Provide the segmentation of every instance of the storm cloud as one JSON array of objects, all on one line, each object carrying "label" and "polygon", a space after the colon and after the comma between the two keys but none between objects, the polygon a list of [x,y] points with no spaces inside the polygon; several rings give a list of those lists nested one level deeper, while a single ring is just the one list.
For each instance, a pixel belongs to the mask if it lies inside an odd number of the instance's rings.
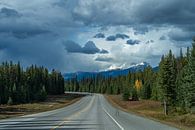
[{"label": "storm cloud", "polygon": [[125,34],[118,34],[114,35],[111,35],[106,38],[107,41],[114,41],[118,39],[125,39],[129,38],[129,36]]},{"label": "storm cloud", "polygon": [[194,17],[195,15],[195,11],[194,9],[195,5],[195,1],[193,0],[184,1],[182,0],[165,0],[160,2],[155,0],[139,0],[141,1],[133,0],[125,0],[121,1],[115,0],[107,0],[103,1],[99,0],[89,0],[87,1],[79,0],[78,4],[74,9],[75,16],[78,16],[74,18],[78,20],[79,20],[85,23],[85,24],[114,25],[127,25],[135,23],[138,24],[142,23],[143,24],[182,24],[180,25],[185,24],[194,23],[195,21]]},{"label": "storm cloud", "polygon": [[93,37],[96,38],[105,38],[105,35],[102,33],[98,33]]},{"label": "storm cloud", "polygon": [[65,50],[66,48],[67,52],[74,53],[79,53],[90,54],[94,54],[98,53],[105,54],[109,52],[106,50],[97,48],[94,42],[93,41],[89,41],[82,47],[78,44],[73,41],[69,41],[71,40],[64,42]]},{"label": "storm cloud", "polygon": [[193,37],[194,35],[195,37],[195,32],[187,32],[180,29],[173,29],[175,30],[171,30],[168,34],[168,36],[170,40],[179,41],[191,41]]},{"label": "storm cloud", "polygon": [[13,17],[11,18],[15,17],[19,17],[22,15],[20,14],[16,11],[16,10],[4,7],[2,9],[1,7],[0,14],[0,18],[7,17]]},{"label": "storm cloud", "polygon": [[166,40],[166,37],[164,36],[162,36],[158,39],[161,40]]},{"label": "storm cloud", "polygon": [[[110,26],[124,25],[131,26],[136,30],[134,35],[140,34],[144,34],[152,28],[157,27],[168,26],[172,26],[180,28],[186,31],[190,31],[193,28],[195,28],[195,0],[182,1],[184,0],[165,0],[161,1],[151,0],[139,0],[141,1],[133,0],[125,0],[121,1],[115,0],[104,0],[106,1],[96,0],[94,1],[90,0],[86,1],[80,0],[74,10],[74,19],[82,22],[87,25]],[[107,38],[114,42],[114,36]]]},{"label": "storm cloud", "polygon": [[[82,71],[93,71],[104,70],[110,66],[119,66],[125,64],[127,68],[132,62],[138,63],[144,61],[148,62],[153,66],[158,65],[161,55],[165,54],[171,48],[175,54],[179,53],[179,48],[184,48],[190,46],[192,37],[195,35],[195,0],[165,0],[161,1],[153,0],[95,0],[35,0],[26,2],[26,0],[1,0],[0,5],[0,62],[7,60],[20,61],[25,66],[33,64],[43,65],[51,69],[54,68],[58,69],[63,72]],[[117,44],[110,44],[111,42]]]},{"label": "storm cloud", "polygon": [[95,61],[102,62],[110,62],[114,60],[112,57],[102,55],[101,57],[100,55],[96,57],[95,60]]},{"label": "storm cloud", "polygon": [[126,44],[131,45],[141,44],[140,43],[140,41],[138,40],[134,40],[130,39],[128,40],[127,40]]}]

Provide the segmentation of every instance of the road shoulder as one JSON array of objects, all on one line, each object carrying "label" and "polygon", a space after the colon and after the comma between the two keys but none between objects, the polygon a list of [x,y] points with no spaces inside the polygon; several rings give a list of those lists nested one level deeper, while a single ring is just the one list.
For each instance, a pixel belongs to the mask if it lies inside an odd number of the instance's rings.
[{"label": "road shoulder", "polygon": [[[174,115],[166,117],[163,115],[163,111],[159,103],[154,101],[143,101],[137,102],[123,101],[121,97],[121,95],[104,95],[104,96],[108,101],[110,103],[115,107],[119,108],[119,109],[132,114],[137,115],[142,117],[151,119],[152,120],[157,121],[161,123],[166,124],[171,126],[176,127],[183,130],[193,130],[195,127],[194,125],[188,125],[188,123],[183,124],[179,121],[181,120],[176,118],[178,117],[181,118],[181,116],[176,116]],[[194,119],[194,115],[191,115],[190,117],[192,116],[192,120]],[[163,117],[158,117],[161,116]]]},{"label": "road shoulder", "polygon": [[78,101],[82,98],[82,96],[78,96],[74,97],[67,95],[63,94],[63,95],[50,96],[49,95],[47,100],[43,102],[39,102],[23,104],[13,105],[0,105],[0,120],[3,119],[5,119],[15,117],[27,115],[34,114],[42,112],[45,112],[61,108],[65,107],[74,103]]}]

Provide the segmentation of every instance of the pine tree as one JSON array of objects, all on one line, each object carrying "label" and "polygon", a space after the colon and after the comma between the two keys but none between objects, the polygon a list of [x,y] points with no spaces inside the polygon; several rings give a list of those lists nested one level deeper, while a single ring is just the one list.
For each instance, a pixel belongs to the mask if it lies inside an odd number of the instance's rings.
[{"label": "pine tree", "polygon": [[177,92],[178,105],[182,110],[184,112],[188,112],[192,111],[189,109],[194,105],[195,99],[195,39],[192,44],[192,48],[191,53],[188,47],[187,52],[187,54],[186,55],[188,64],[182,69],[181,73],[179,73],[177,83],[178,87]]},{"label": "pine tree", "polygon": [[160,100],[161,95],[160,97],[161,92],[160,94],[161,90],[159,87],[157,80],[157,75],[159,75],[155,73],[154,76],[152,87],[152,88],[151,92],[152,90],[151,95],[151,99],[154,100],[158,100],[156,101]]},{"label": "pine tree", "polygon": [[162,98],[165,105],[168,105],[164,107],[167,108],[165,114],[167,114],[169,112],[170,108],[170,106],[173,107],[175,106],[176,100],[176,62],[174,57],[170,49],[169,53],[164,59],[161,65],[160,66],[160,72],[159,74],[160,80],[159,84],[161,88],[162,92]]},{"label": "pine tree", "polygon": [[[0,104],[6,104],[10,99],[14,104],[19,103],[32,102],[36,100],[39,101],[40,97],[45,97],[45,92],[51,94],[60,94],[64,93],[64,81],[63,76],[55,71],[53,72],[55,73],[49,73],[46,68],[42,67],[38,67],[35,65],[33,65],[24,70],[21,67],[19,62],[15,65],[11,60],[9,63],[7,62],[2,63],[2,65],[0,65]],[[43,86],[45,86],[44,90]]]},{"label": "pine tree", "polygon": [[137,90],[134,86],[132,89],[132,96],[131,100],[134,101],[138,101],[139,99]]},{"label": "pine tree", "polygon": [[185,66],[179,74],[178,76],[177,87],[177,102],[178,100],[177,106],[178,104],[179,108],[180,106],[183,112],[188,112],[191,105],[190,102],[191,96],[190,91],[190,87],[191,81],[189,77],[189,75],[190,71],[188,66]]},{"label": "pine tree", "polygon": [[123,96],[123,100],[126,101],[128,101],[130,96],[129,89],[128,87],[125,87],[125,89],[122,96]]},{"label": "pine tree", "polygon": [[144,99],[150,99],[151,97],[152,90],[153,80],[154,80],[153,77],[153,72],[151,67],[147,67],[144,71],[143,73],[144,77],[143,79],[144,83],[142,88],[141,89],[141,97]]},{"label": "pine tree", "polygon": [[190,51],[189,47],[187,47],[186,58],[187,56],[187,61],[191,60],[190,59]]},{"label": "pine tree", "polygon": [[195,106],[195,37],[194,37],[192,45],[191,55],[190,58],[189,65],[191,72],[190,78],[191,80],[191,96],[192,94],[191,105],[194,106]]}]

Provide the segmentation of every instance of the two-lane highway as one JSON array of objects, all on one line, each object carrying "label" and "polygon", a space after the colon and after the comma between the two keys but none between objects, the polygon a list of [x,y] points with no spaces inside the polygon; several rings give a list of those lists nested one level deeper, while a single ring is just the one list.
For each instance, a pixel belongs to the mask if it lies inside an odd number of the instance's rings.
[{"label": "two-lane highway", "polygon": [[89,130],[145,130],[175,130],[177,129],[145,118],[134,115],[121,111],[109,104],[107,100],[100,94],[95,94],[92,96],[85,96],[79,101],[73,104],[63,108],[52,111],[46,112],[14,118],[0,121],[0,130]]}]

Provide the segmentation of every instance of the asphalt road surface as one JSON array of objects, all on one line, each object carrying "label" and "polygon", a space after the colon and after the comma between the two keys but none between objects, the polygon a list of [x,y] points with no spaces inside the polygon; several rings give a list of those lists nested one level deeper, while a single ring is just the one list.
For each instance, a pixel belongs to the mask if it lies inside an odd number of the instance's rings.
[{"label": "asphalt road surface", "polygon": [[109,104],[107,100],[100,94],[96,94],[83,97],[80,101],[73,104],[63,108],[47,112],[19,117],[5,120],[0,120],[0,130],[176,130],[176,128],[171,127],[152,120],[141,117],[121,111]]}]

